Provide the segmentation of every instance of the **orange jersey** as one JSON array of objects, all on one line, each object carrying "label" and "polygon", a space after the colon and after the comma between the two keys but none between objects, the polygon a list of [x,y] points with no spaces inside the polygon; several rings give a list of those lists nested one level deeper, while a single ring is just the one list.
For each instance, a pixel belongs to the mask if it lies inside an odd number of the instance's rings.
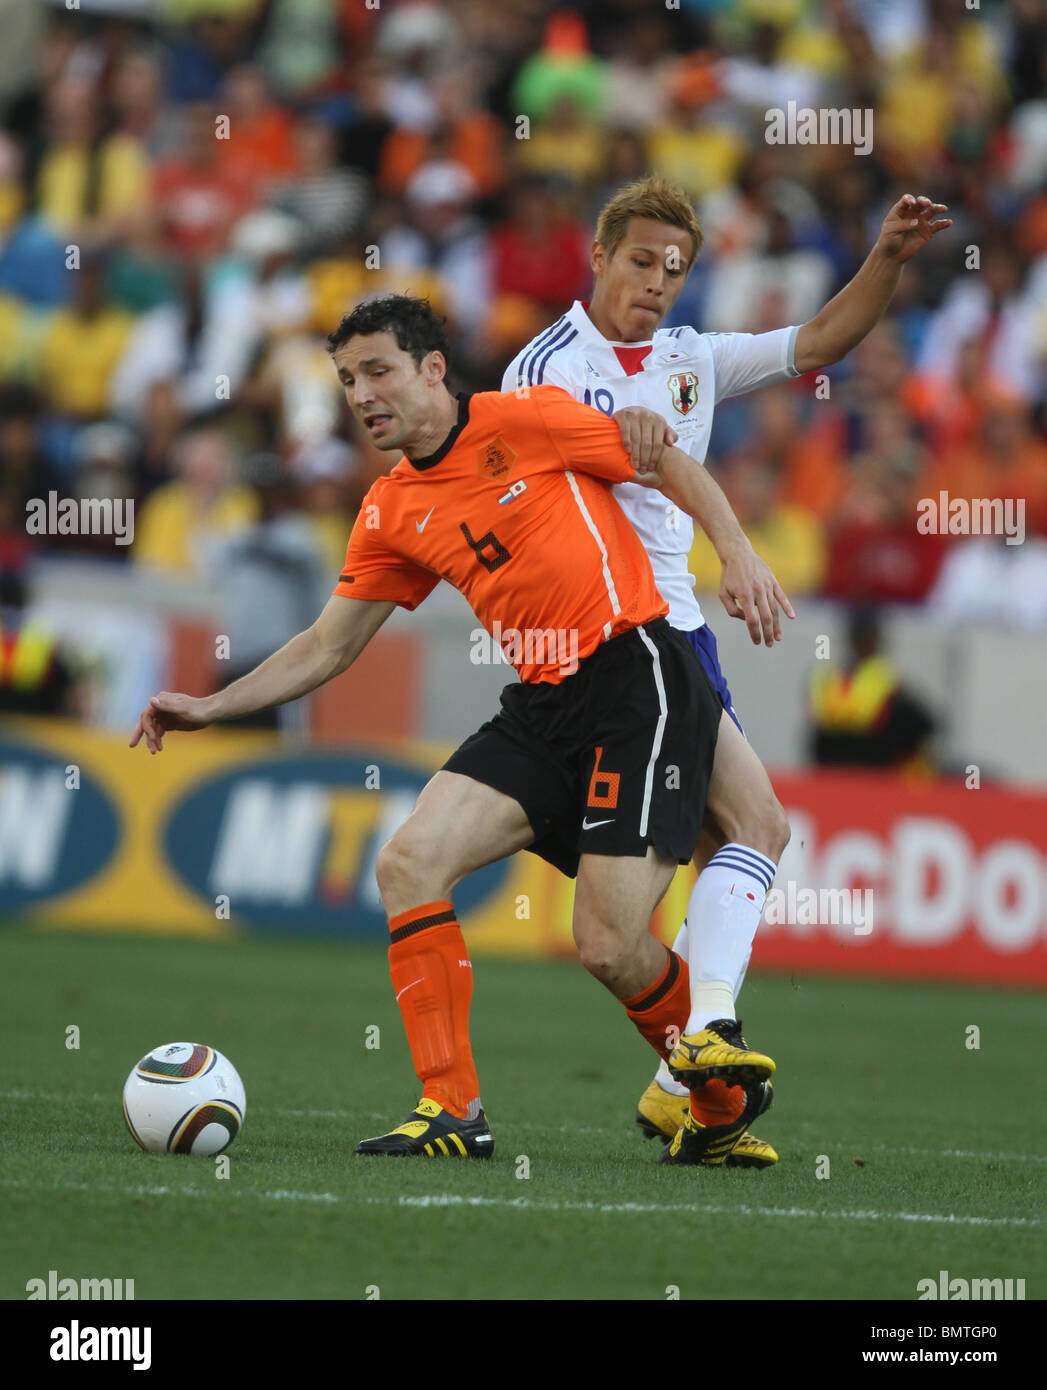
[{"label": "orange jersey", "polygon": [[458,424],[440,450],[425,460],[402,459],[368,491],[350,537],[344,571],[333,593],[351,598],[388,600],[413,610],[443,578],[460,590],[523,681],[558,683],[606,639],[668,613],[643,546],[612,494],[610,484],[630,480],[634,473],[615,422],[555,386],[534,386],[527,397],[489,392],[459,397]]}]

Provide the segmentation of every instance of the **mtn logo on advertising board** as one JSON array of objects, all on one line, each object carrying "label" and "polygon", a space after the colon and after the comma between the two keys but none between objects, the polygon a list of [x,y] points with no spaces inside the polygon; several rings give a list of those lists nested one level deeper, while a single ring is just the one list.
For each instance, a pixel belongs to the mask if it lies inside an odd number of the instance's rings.
[{"label": "mtn logo on advertising board", "polygon": [[0,738],[0,909],[11,911],[29,907],[40,900],[74,889],[101,870],[114,854],[119,836],[119,819],[113,803],[92,778],[70,765],[46,751]]},{"label": "mtn logo on advertising board", "polygon": [[[385,943],[389,927],[374,878],[377,852],[410,813],[432,771],[382,756],[379,790],[367,790],[369,762],[346,751],[329,749],[235,764],[197,782],[170,811],[164,835],[164,854],[175,872],[191,890],[212,904],[219,895],[228,895],[233,920],[246,925],[370,937]],[[470,875],[456,890],[456,907],[463,913],[498,892],[508,872],[507,860]]]}]

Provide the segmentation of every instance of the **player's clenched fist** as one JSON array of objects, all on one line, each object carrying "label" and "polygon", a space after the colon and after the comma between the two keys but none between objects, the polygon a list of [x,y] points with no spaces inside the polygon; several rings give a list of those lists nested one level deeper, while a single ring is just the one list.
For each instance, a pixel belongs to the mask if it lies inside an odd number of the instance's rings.
[{"label": "player's clenched fist", "polygon": [[675,444],[678,437],[676,433],[657,412],[640,407],[625,407],[611,416],[620,429],[623,445],[629,454],[633,467],[640,473],[655,473],[665,447]]},{"label": "player's clenched fist", "polygon": [[144,737],[151,753],[162,751],[162,740],[165,733],[172,730],[183,731],[192,731],[206,727],[213,721],[209,700],[178,693],[162,692],[152,698],[141,714],[129,744],[133,749]]}]

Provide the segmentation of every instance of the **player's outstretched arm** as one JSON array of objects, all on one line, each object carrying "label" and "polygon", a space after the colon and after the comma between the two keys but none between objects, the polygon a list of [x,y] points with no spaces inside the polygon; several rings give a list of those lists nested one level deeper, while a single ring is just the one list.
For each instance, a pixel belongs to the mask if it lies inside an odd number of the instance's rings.
[{"label": "player's outstretched arm", "polygon": [[351,599],[333,595],[313,625],[297,635],[255,669],[225,689],[207,697],[193,697],[182,693],[162,692],[152,697],[140,716],[129,745],[134,748],[144,738],[151,754],[162,751],[164,734],[171,730],[192,731],[286,702],[307,694],[349,667],[396,607],[392,601]]},{"label": "player's outstretched arm", "polygon": [[856,276],[808,322],[800,327],[796,337],[794,359],[796,368],[801,374],[833,363],[845,357],[871,330],[883,315],[897,287],[903,265],[939,233],[952,225],[951,219],[936,220],[947,206],[932,202],[928,197],[905,194],[891,209],[884,221],[877,241]]},{"label": "player's outstretched arm", "polygon": [[677,447],[664,447],[655,471],[637,473],[634,480],[642,485],[656,487],[668,498],[694,518],[707,534],[722,564],[719,597],[727,613],[746,622],[752,641],[758,646],[762,640],[768,647],[783,639],[779,607],[791,618],[796,617],[791,603],[767,564],[756,554],[721,489],[707,469]]}]

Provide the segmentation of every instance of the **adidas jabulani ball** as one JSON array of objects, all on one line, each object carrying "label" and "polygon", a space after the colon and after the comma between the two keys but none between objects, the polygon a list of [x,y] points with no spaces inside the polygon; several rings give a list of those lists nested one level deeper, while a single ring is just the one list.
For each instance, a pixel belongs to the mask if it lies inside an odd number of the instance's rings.
[{"label": "adidas jabulani ball", "polygon": [[179,1041],[153,1049],[132,1070],[123,1089],[123,1111],[128,1128],[136,1141],[145,1151],[213,1155],[227,1148],[242,1127],[246,1106],[245,1090],[237,1072],[229,1060],[210,1046]]}]

